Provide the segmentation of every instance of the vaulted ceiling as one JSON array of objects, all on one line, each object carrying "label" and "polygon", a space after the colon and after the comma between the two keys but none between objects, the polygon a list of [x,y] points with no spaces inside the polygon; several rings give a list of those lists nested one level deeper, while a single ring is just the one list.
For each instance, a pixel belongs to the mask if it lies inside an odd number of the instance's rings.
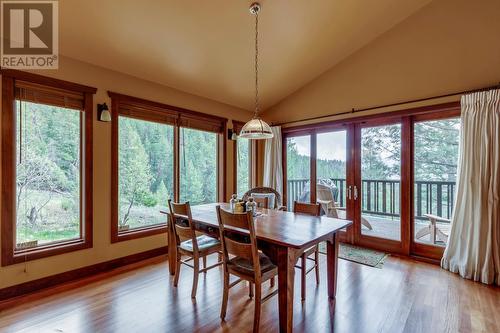
[{"label": "vaulted ceiling", "polygon": [[[251,110],[253,101],[254,18],[247,10],[252,1],[220,0],[151,0],[147,1],[127,0],[95,0],[75,1],[60,1],[60,53],[69,57],[114,70],[238,107]],[[359,0],[261,0],[262,10],[260,17],[260,90],[263,109],[270,107],[396,25],[432,0],[379,0],[375,1]]]}]

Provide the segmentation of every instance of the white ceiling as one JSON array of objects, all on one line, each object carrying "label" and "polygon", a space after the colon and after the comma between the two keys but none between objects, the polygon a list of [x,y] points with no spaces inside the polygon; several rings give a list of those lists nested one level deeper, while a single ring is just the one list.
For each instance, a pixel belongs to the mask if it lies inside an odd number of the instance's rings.
[{"label": "white ceiling", "polygon": [[[247,11],[251,1],[221,0],[162,0],[65,0],[60,2],[60,52],[66,56],[232,105],[251,110],[253,101],[254,17]],[[262,105],[264,109],[273,105],[336,64],[421,8],[432,0],[313,0],[261,0],[262,10],[260,17],[260,88]]]}]

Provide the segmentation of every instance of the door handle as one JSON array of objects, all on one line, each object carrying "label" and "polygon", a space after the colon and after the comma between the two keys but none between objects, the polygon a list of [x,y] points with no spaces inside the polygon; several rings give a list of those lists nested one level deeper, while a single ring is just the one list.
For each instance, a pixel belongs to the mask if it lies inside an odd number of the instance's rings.
[{"label": "door handle", "polygon": [[352,187],[350,184],[347,189],[347,197],[350,201],[352,198]]},{"label": "door handle", "polygon": [[357,200],[358,198],[358,193],[357,186],[354,186],[354,200]]}]

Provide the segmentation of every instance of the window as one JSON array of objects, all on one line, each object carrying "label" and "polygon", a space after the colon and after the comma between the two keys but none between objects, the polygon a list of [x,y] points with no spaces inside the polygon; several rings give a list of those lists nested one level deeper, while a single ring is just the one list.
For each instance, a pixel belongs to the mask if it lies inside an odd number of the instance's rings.
[{"label": "window", "polygon": [[173,199],[173,126],[169,125],[119,116],[118,160],[119,211],[118,218],[118,231],[124,231],[157,225],[165,224],[165,216],[160,213],[160,209],[166,209],[168,199]]},{"label": "window", "polygon": [[236,186],[237,190],[236,193],[240,199],[251,187],[251,140],[243,138],[239,138],[235,141],[236,151],[235,157],[236,163]]},{"label": "window", "polygon": [[109,92],[112,102],[112,208],[111,241],[117,242],[166,232],[167,223],[168,200],[179,201],[188,201],[193,205],[216,202],[224,197],[222,182],[225,176],[224,160],[225,140],[221,140],[226,130],[226,119],[120,94]]},{"label": "window", "polygon": [[19,71],[2,70],[2,86],[5,105],[12,105],[12,108],[4,108],[2,115],[2,122],[11,126],[4,126],[2,132],[2,183],[4,195],[2,199],[2,265],[7,265],[89,247],[92,245],[92,95],[96,89]]},{"label": "window", "polygon": [[80,219],[80,209],[81,195],[80,191],[81,173],[80,163],[81,111],[16,100],[16,249],[40,246],[44,244],[76,239],[81,238]]},{"label": "window", "polygon": [[218,187],[217,174],[217,134],[209,132],[186,128],[180,128],[180,201],[183,202],[189,201],[191,205],[195,205],[209,203],[213,203],[217,201],[217,191]]}]

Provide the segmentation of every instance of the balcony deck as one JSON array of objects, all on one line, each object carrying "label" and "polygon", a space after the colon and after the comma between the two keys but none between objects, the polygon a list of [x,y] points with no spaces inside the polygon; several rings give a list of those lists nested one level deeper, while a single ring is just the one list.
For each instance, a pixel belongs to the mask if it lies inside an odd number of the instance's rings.
[{"label": "balcony deck", "polygon": [[[399,242],[401,233],[400,228],[400,223],[399,219],[394,219],[375,216],[371,216],[363,214],[364,218],[369,221],[373,229],[371,230],[364,226],[362,226],[362,234],[365,235],[378,237],[387,239],[398,240]],[[438,241],[434,245],[429,235],[421,238],[421,239],[416,240],[420,243],[428,244],[432,245],[445,246],[445,243]],[[420,229],[425,228],[429,225],[429,221],[424,221],[416,220],[415,225],[415,230],[417,233]],[[450,227],[450,223],[439,223],[439,222],[435,225],[446,234],[449,234]]]}]

